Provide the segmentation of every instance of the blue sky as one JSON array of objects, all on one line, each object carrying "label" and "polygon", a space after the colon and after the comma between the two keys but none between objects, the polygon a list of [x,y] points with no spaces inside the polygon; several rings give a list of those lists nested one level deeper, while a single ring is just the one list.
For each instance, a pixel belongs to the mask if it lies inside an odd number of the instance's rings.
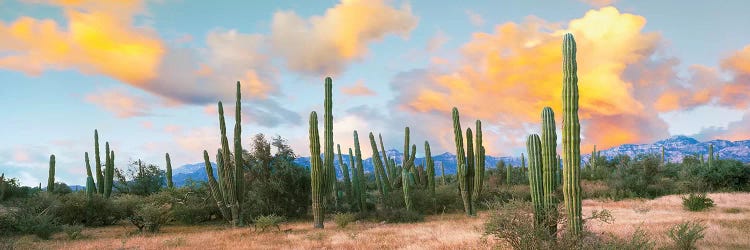
[{"label": "blue sky", "polygon": [[559,111],[559,37],[565,32],[572,32],[578,40],[584,151],[596,144],[601,148],[626,143],[646,143],[680,134],[705,139],[750,139],[747,94],[750,86],[750,34],[743,32],[750,24],[743,11],[750,7],[746,1],[725,1],[709,4],[687,4],[681,1],[574,0],[566,1],[476,1],[467,4],[453,1],[223,1],[122,1],[117,3],[88,0],[29,0],[0,2],[0,116],[8,118],[0,126],[0,171],[32,186],[45,179],[49,154],[57,155],[57,178],[76,185],[85,181],[84,152],[93,152],[93,130],[98,128],[102,144],[109,140],[118,157],[116,165],[122,167],[135,158],[162,165],[167,151],[176,165],[200,162],[202,149],[214,150],[219,145],[216,102],[222,100],[232,114],[234,83],[243,82],[243,132],[245,143],[253,133],[278,134],[288,139],[298,155],[307,155],[307,119],[312,110],[322,111],[323,77],[334,77],[335,141],[345,148],[352,147],[351,131],[382,133],[388,148],[402,148],[403,126],[411,126],[413,142],[430,141],[434,152],[451,151],[450,107],[459,107],[466,127],[481,118],[489,155],[514,155],[522,153],[524,136],[538,131],[538,115],[544,105]]}]

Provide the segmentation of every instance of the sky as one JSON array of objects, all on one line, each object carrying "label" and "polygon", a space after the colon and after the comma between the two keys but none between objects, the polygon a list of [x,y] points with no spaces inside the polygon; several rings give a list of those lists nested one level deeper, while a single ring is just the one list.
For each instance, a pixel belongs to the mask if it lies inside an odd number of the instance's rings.
[{"label": "sky", "polygon": [[345,149],[353,146],[352,130],[358,130],[366,157],[370,156],[368,133],[382,134],[387,148],[402,149],[404,126],[410,126],[412,142],[420,146],[428,139],[433,153],[454,152],[450,108],[458,106],[465,129],[481,119],[487,154],[497,156],[520,155],[527,134],[539,132],[542,107],[554,108],[559,131],[561,124],[561,36],[570,31],[577,40],[579,79],[582,152],[596,145],[601,149],[628,143],[650,143],[676,135],[688,135],[700,139],[750,140],[750,39],[747,1],[739,0],[699,4],[680,1],[595,0],[529,1],[391,1],[369,0],[316,1],[54,0],[0,0],[0,118],[0,172],[33,186],[47,179],[49,154],[56,154],[56,180],[74,184],[85,183],[84,152],[93,153],[93,132],[98,129],[102,146],[108,141],[117,154],[116,166],[121,168],[137,158],[164,167],[164,153],[170,153],[173,166],[202,162],[202,150],[215,151],[219,144],[217,101],[225,102],[228,127],[233,127],[235,82],[242,82],[242,138],[246,146],[255,133],[285,137],[298,155],[309,156],[308,131],[309,113],[316,110],[322,118],[324,77],[333,77],[334,141]]}]

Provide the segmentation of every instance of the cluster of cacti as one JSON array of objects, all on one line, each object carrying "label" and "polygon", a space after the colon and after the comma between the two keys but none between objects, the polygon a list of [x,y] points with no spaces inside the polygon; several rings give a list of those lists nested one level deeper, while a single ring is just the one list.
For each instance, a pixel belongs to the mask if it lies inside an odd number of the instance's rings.
[{"label": "cluster of cacti", "polygon": [[359,140],[357,130],[353,131],[355,151],[355,160],[357,170],[356,174],[358,177],[358,183],[356,183],[359,200],[358,205],[359,203],[360,211],[367,211],[366,200],[366,181],[364,173],[364,167],[362,159]]},{"label": "cluster of cacti", "polygon": [[[482,187],[475,184],[475,177],[483,178],[483,173],[475,174],[475,166],[480,162],[483,169],[484,161],[484,157],[483,146],[481,146],[481,132],[478,133],[476,138],[477,144],[477,152],[474,151],[474,137],[471,128],[467,128],[466,133],[466,149],[464,149],[463,130],[461,129],[460,120],[458,109],[454,107],[452,111],[455,144],[457,151],[457,176],[459,184],[459,188],[464,205],[464,209],[467,214],[471,216],[475,214],[474,202],[472,198],[478,198],[473,194],[479,194],[481,190],[474,190]],[[481,122],[477,121],[477,128],[481,131]]]},{"label": "cluster of cacti", "polygon": [[227,220],[234,226],[242,226],[243,222],[241,205],[243,201],[244,193],[244,161],[242,157],[241,134],[241,101],[240,82],[237,82],[235,113],[234,144],[234,154],[232,154],[226,134],[226,127],[222,102],[218,102],[219,121],[221,136],[221,148],[218,150],[216,163],[218,172],[219,181],[217,182],[213,175],[213,171],[207,150],[203,152],[206,170],[212,195],[223,217]]},{"label": "cluster of cacti", "polygon": [[47,187],[47,192],[54,192],[55,172],[55,156],[53,153],[51,156],[50,154],[49,165],[49,171]]},{"label": "cluster of cacti", "polygon": [[404,148],[404,157],[402,170],[401,174],[402,180],[402,187],[406,209],[410,211],[412,209],[411,186],[415,184],[414,176],[413,172],[415,167],[414,163],[416,152],[416,145],[412,145],[411,151],[409,150],[410,138],[410,132],[409,127],[405,127]]},{"label": "cluster of cacti", "polygon": [[166,162],[166,174],[165,172],[166,178],[166,183],[168,188],[170,189],[174,188],[174,186],[172,177],[172,173],[171,160],[168,152],[165,154]]},{"label": "cluster of cacti", "polygon": [[381,149],[383,160],[383,164],[385,164],[385,169],[387,173],[388,180],[390,181],[389,185],[391,186],[389,187],[395,187],[398,181],[397,179],[398,173],[397,175],[396,170],[395,161],[392,160],[394,159],[389,159],[386,152],[381,134],[379,134],[379,141]]},{"label": "cluster of cacti", "polygon": [[563,56],[563,123],[562,127],[563,159],[564,163],[563,172],[563,191],[567,214],[568,230],[575,235],[579,235],[582,229],[580,173],[580,125],[578,115],[578,98],[579,100],[576,55],[576,44],[572,35],[569,33],[564,35],[562,48]]},{"label": "cluster of cacti", "polygon": [[382,197],[388,196],[390,189],[390,182],[386,173],[386,171],[381,160],[380,154],[378,150],[374,136],[375,135],[370,131],[369,136],[372,152],[372,159],[374,167],[376,184]]},{"label": "cluster of cacti", "polygon": [[[94,139],[94,149],[96,165],[96,172],[92,172],[88,152],[85,152],[85,160],[87,176],[86,189],[87,197],[91,198],[95,194],[100,194],[106,198],[110,198],[114,182],[113,184],[114,174],[114,165],[115,157],[114,150],[110,150],[109,142],[105,142],[105,155],[104,170],[102,167],[99,149],[99,141],[98,130],[95,130]],[[92,175],[96,173],[96,178]]]},{"label": "cluster of cacti", "polygon": [[[349,203],[349,204],[353,204],[353,196],[352,189],[348,165],[344,164],[341,152],[341,149],[339,144],[337,144],[337,149],[339,165],[342,171],[344,179],[344,191],[348,199]],[[354,162],[350,159],[350,164]],[[350,157],[351,159],[351,148],[350,150]]]}]

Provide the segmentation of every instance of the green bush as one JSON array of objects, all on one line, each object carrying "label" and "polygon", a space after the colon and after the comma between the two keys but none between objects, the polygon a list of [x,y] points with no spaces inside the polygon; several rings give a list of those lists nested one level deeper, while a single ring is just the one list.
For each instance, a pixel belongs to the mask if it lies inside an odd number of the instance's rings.
[{"label": "green bush", "polygon": [[56,219],[54,215],[44,212],[38,214],[27,212],[22,212],[18,218],[16,226],[16,229],[20,232],[24,234],[33,234],[37,236],[42,239],[49,239],[54,233],[59,232],[61,228]]},{"label": "green bush", "polygon": [[212,216],[220,214],[213,198],[208,192],[207,188],[203,185],[198,187],[183,187],[173,190],[161,191],[164,192],[169,192],[174,199],[172,210],[172,215],[175,220],[181,223],[191,225],[211,220]]},{"label": "green bush", "polygon": [[171,220],[171,204],[145,203],[137,208],[134,212],[134,215],[130,218],[131,223],[135,225],[141,233],[145,229],[149,232],[154,233],[158,232],[162,226]]},{"label": "green bush", "polygon": [[62,227],[62,231],[66,234],[68,239],[71,240],[82,238],[83,234],[82,236],[83,225],[63,225]]},{"label": "green bush", "polygon": [[667,233],[669,237],[674,243],[674,248],[677,249],[686,250],[697,249],[696,245],[697,241],[704,238],[704,231],[708,228],[701,223],[697,221],[687,221],[676,225],[670,228]]},{"label": "green bush", "polygon": [[511,200],[507,202],[495,202],[490,205],[490,214],[487,221],[484,224],[484,235],[489,235],[507,243],[512,249],[552,249],[554,242],[550,236],[546,228],[540,227],[535,229],[533,216],[531,212],[531,203],[526,201],[518,200]]},{"label": "green bush", "polygon": [[17,219],[17,211],[13,210],[0,206],[0,236],[10,235],[16,231]]},{"label": "green bush", "polygon": [[334,221],[339,228],[346,228],[349,223],[356,221],[356,215],[352,213],[338,213],[334,215]]},{"label": "green bush", "polygon": [[257,229],[255,230],[260,229],[261,231],[265,231],[267,229],[274,227],[280,230],[280,229],[279,225],[285,221],[286,219],[282,216],[278,216],[274,214],[270,214],[272,215],[258,216],[254,221],[254,227]]},{"label": "green bush", "polygon": [[74,192],[60,197],[60,205],[56,211],[56,215],[62,224],[82,224],[88,226],[101,226],[112,225],[122,218],[120,213],[111,201],[99,195],[95,195],[89,200],[84,192]]},{"label": "green bush", "polygon": [[684,209],[690,211],[702,211],[715,206],[713,200],[708,197],[705,193],[700,193],[696,194],[692,193],[686,197],[682,197],[682,204]]}]

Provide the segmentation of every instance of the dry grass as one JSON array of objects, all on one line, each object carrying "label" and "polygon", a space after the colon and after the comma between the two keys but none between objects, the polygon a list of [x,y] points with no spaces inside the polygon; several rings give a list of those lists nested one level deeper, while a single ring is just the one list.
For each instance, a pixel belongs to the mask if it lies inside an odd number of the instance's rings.
[{"label": "dry grass", "polygon": [[[408,224],[384,224],[368,222],[351,223],[346,229],[340,229],[331,221],[325,224],[326,230],[313,230],[310,222],[295,222],[282,225],[281,231],[255,232],[251,228],[234,229],[218,226],[166,226],[160,234],[128,235],[133,231],[132,227],[115,226],[103,228],[88,228],[83,231],[86,238],[72,241],[66,240],[63,234],[55,235],[52,240],[44,241],[28,236],[18,238],[15,247],[22,249],[197,249],[205,250],[210,249],[489,249],[496,243],[491,239],[483,239],[482,233],[483,214],[476,218],[468,218],[459,214],[428,216],[425,222]],[[718,206],[706,212],[688,212],[682,210],[680,196],[669,196],[651,200],[600,201],[584,200],[584,214],[588,215],[593,210],[608,209],[616,220],[611,224],[594,223],[588,224],[592,230],[600,232],[604,231],[623,236],[632,233],[639,225],[657,239],[660,246],[664,246],[669,240],[665,235],[666,230],[671,226],[684,220],[703,220],[708,226],[705,239],[699,242],[700,249],[750,249],[750,238],[746,237],[750,232],[750,193],[718,193],[709,195]]]}]

